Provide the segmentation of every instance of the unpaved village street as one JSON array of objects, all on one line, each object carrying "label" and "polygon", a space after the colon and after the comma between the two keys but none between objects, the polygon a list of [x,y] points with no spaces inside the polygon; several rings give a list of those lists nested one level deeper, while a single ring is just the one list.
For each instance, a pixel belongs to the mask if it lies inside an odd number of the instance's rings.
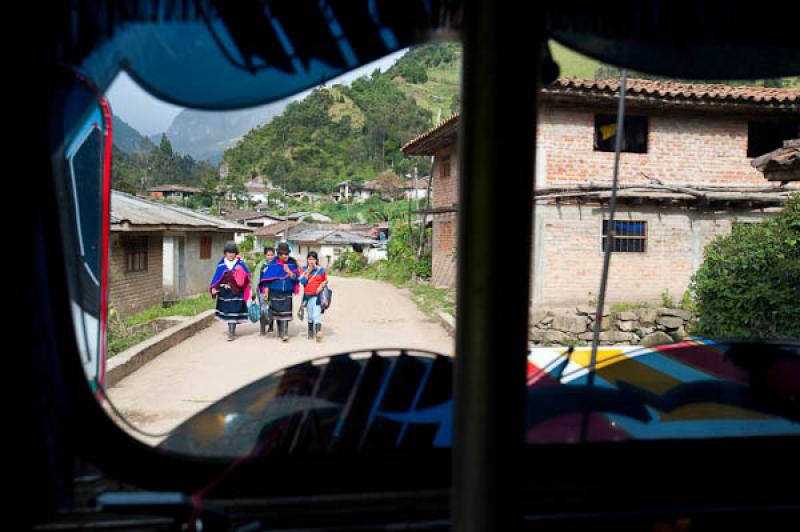
[{"label": "unpaved village street", "polygon": [[[307,327],[295,317],[302,296],[296,296],[294,303],[295,319],[289,324],[290,341],[285,344],[273,335],[259,337],[259,325],[248,322],[237,327],[238,338],[232,342],[226,341],[227,325],[216,321],[211,326],[165,352],[108,390],[109,397],[134,425],[150,433],[161,433],[170,429],[205,407],[241,387],[278,369],[316,357],[364,349],[404,347],[422,349],[448,355],[453,353],[453,340],[439,323],[429,318],[416,307],[407,292],[384,282],[355,278],[332,277],[330,284],[333,291],[332,307],[323,315],[325,339],[320,343],[306,339]],[[155,444],[161,439],[139,438]]]}]

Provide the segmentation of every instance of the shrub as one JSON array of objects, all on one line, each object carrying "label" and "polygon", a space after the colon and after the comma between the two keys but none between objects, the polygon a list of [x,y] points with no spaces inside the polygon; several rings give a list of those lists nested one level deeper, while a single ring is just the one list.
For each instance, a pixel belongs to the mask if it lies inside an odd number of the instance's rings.
[{"label": "shrub", "polygon": [[243,240],[239,245],[240,252],[246,252],[255,251],[255,235],[249,233]]},{"label": "shrub", "polygon": [[664,307],[669,308],[677,308],[677,305],[670,294],[668,289],[665,288],[661,293],[662,303]]},{"label": "shrub", "polygon": [[333,264],[333,270],[340,271],[346,273],[357,273],[362,271],[367,267],[368,259],[361,253],[353,251],[348,251],[339,256]]},{"label": "shrub", "polygon": [[774,217],[761,223],[734,225],[731,235],[717,238],[706,247],[704,263],[693,277],[690,288],[692,292],[698,319],[697,332],[710,337],[733,336],[770,337],[800,336],[800,223],[800,194],[794,194],[787,202],[784,209]]}]

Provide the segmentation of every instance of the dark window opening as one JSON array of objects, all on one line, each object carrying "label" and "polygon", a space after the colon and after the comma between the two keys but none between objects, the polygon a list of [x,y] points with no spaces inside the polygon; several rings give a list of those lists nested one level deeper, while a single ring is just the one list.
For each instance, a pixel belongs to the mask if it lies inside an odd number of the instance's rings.
[{"label": "dark window opening", "polygon": [[446,177],[450,176],[450,157],[449,155],[445,157],[444,156],[441,162],[441,172],[440,170],[441,177]]},{"label": "dark window opening", "polygon": [[[623,126],[623,136],[621,146],[621,152],[642,153],[647,153],[648,133],[648,117],[625,116]],[[617,119],[615,115],[595,115],[595,130],[594,151],[612,152],[615,150]]]},{"label": "dark window opening", "polygon": [[211,253],[212,239],[209,237],[200,237],[200,259],[202,260],[211,259]]},{"label": "dark window opening", "polygon": [[[616,221],[615,219],[614,224],[615,229],[613,241],[613,252],[646,252],[647,232],[647,222],[641,221]],[[603,224],[602,251],[606,251],[608,244],[609,221],[604,219]]]},{"label": "dark window opening", "polygon": [[148,267],[148,237],[129,237],[123,240],[123,246],[125,250],[125,272],[128,273],[147,271]]},{"label": "dark window opening", "polygon": [[791,139],[800,138],[800,120],[794,120],[790,121],[748,121],[748,134],[747,157],[751,158],[758,157],[777,149],[783,147],[783,141]]}]

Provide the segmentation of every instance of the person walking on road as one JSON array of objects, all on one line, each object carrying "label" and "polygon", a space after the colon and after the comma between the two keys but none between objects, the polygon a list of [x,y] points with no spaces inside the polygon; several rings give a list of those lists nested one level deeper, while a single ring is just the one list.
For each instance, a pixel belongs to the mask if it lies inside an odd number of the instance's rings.
[{"label": "person walking on road", "polygon": [[248,321],[247,303],[250,293],[250,285],[251,275],[245,264],[238,255],[238,249],[234,241],[230,241],[225,244],[224,253],[217,266],[209,288],[212,299],[216,297],[216,315],[217,319],[228,323],[228,341],[234,340],[235,336],[236,324]]},{"label": "person walking on road", "polygon": [[307,258],[307,265],[300,279],[300,283],[304,286],[304,292],[303,301],[307,308],[308,336],[309,339],[316,338],[317,343],[321,341],[323,336],[321,331],[322,325],[322,309],[319,299],[319,295],[323,289],[327,286],[327,276],[325,271],[318,263],[318,254],[314,251],[309,251]]},{"label": "person walking on road", "polygon": [[268,303],[263,297],[263,295],[259,289],[259,285],[262,274],[275,257],[275,252],[274,247],[264,246],[264,259],[260,261],[255,270],[253,276],[251,290],[251,300],[254,301],[258,298],[259,306],[261,308],[260,323],[260,336],[264,336],[269,333],[273,333],[274,319],[266,320],[270,312],[265,307]]},{"label": "person walking on road", "polygon": [[269,302],[270,306],[271,317],[277,322],[278,335],[284,342],[288,342],[288,325],[292,318],[292,306],[293,296],[297,287],[300,274],[295,263],[289,261],[289,248],[287,242],[282,242],[278,245],[277,256],[264,270],[260,278],[259,287],[263,293],[263,299]]}]

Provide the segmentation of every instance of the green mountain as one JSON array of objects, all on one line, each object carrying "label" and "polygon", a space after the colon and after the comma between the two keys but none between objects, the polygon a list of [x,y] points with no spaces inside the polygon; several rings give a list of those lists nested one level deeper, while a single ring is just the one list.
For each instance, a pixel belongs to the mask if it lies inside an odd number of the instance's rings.
[{"label": "green mountain", "polygon": [[[302,190],[331,192],[338,182],[368,180],[389,169],[402,176],[417,168],[419,175],[428,175],[430,162],[423,158],[406,158],[400,149],[403,144],[442,120],[446,119],[459,109],[462,51],[459,43],[433,43],[412,48],[384,73],[377,70],[370,76],[357,79],[350,86],[338,85],[316,89],[306,99],[289,104],[283,112],[269,123],[252,129],[233,147],[224,151],[223,160],[228,166],[231,185],[261,175],[293,191]],[[551,42],[550,49],[563,77],[601,79],[619,76],[618,70]],[[729,83],[762,84],[769,86],[792,86],[799,78]],[[631,77],[652,77],[645,74],[632,72]]]},{"label": "green mountain", "polygon": [[410,173],[416,165],[422,176],[428,172],[428,163],[421,160],[411,160],[403,155],[400,148],[409,139],[431,126],[431,112],[421,107],[401,90],[391,77],[377,70],[370,76],[357,79],[349,87],[342,85],[316,89],[303,100],[290,103],[284,112],[269,123],[251,130],[235,147],[225,151],[222,161],[229,166],[229,181],[240,182],[262,174],[277,184],[286,185],[290,191],[303,190],[329,192],[335,189],[337,183],[346,180],[357,181],[370,180],[389,168],[399,175]]},{"label": "green mountain", "polygon": [[222,157],[224,150],[233,146],[251,129],[269,122],[273,117],[283,112],[289,102],[285,99],[269,104],[232,112],[204,111],[186,109],[177,115],[166,132],[176,151],[190,156],[197,160],[207,160],[214,164],[218,163]]},{"label": "green mountain", "polygon": [[167,184],[178,184],[207,189],[214,188],[218,169],[207,161],[195,161],[190,155],[181,155],[174,150],[168,137],[162,134],[158,144],[154,145],[148,138],[143,138],[142,145],[144,149],[137,152],[127,152],[115,143],[112,149],[112,189],[132,193],[145,193],[151,186]]},{"label": "green mountain", "polygon": [[459,107],[462,51],[460,43],[437,43],[423,45],[413,48],[406,54],[391,68],[387,71],[387,75],[395,82],[403,93],[414,99],[418,106],[431,112],[434,126],[438,117],[440,121],[449,118]]},{"label": "green mountain", "polygon": [[116,115],[112,114],[112,121],[113,143],[115,147],[128,154],[138,153],[146,150],[146,146],[142,142],[146,139],[139,132]]}]

